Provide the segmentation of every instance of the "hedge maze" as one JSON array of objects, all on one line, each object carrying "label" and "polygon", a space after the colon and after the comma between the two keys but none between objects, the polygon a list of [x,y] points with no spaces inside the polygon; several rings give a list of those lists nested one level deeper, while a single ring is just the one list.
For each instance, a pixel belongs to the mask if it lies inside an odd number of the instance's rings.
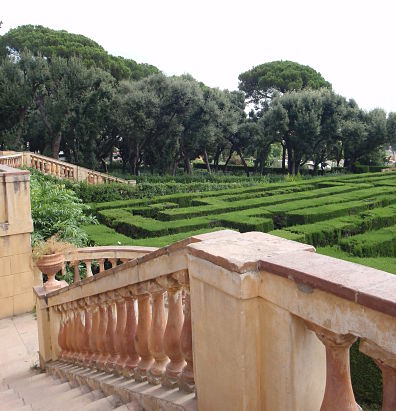
[{"label": "hedge maze", "polygon": [[101,224],[94,226],[86,227],[89,237],[98,245],[134,244],[162,246],[194,234],[227,228],[242,231],[263,231],[286,238],[312,244],[318,247],[337,245],[344,251],[356,257],[396,257],[396,172],[338,176],[254,186],[241,189],[209,192],[176,194],[147,199],[114,201],[92,205]]}]

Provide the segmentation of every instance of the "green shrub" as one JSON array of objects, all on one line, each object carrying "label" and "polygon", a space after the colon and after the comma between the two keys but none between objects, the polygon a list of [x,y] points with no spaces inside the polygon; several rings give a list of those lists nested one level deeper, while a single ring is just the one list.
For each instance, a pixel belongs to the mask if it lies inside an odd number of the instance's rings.
[{"label": "green shrub", "polygon": [[36,172],[31,175],[30,187],[31,189],[31,205],[32,217],[34,225],[34,232],[31,237],[33,243],[46,239],[57,233],[59,238],[72,243],[78,246],[82,246],[87,243],[87,237],[85,233],[81,228],[81,224],[92,223],[96,221],[94,217],[86,215],[90,208],[83,204],[74,192],[57,180],[47,178],[43,175]]},{"label": "green shrub", "polygon": [[339,244],[342,250],[346,251],[356,256],[363,257],[374,257],[379,256],[392,257],[396,257],[396,225],[393,226],[360,234],[340,240]]}]

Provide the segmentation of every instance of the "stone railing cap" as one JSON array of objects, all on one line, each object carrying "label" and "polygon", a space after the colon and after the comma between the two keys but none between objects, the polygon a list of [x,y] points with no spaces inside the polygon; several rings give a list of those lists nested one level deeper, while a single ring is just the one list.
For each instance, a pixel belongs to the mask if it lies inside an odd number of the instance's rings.
[{"label": "stone railing cap", "polygon": [[260,270],[288,278],[300,283],[322,290],[392,316],[396,316],[396,277],[392,274],[379,270],[354,263],[314,253],[294,252],[284,255],[262,256],[258,266]]},{"label": "stone railing cap", "polygon": [[258,271],[258,262],[264,257],[270,257],[274,255],[289,253],[296,251],[307,251],[314,252],[315,248],[313,246],[283,239],[275,236],[260,232],[250,232],[242,234],[237,232],[229,231],[219,238],[207,239],[199,243],[191,244],[188,246],[189,252],[193,255],[209,261],[230,270],[241,274],[250,271]]}]

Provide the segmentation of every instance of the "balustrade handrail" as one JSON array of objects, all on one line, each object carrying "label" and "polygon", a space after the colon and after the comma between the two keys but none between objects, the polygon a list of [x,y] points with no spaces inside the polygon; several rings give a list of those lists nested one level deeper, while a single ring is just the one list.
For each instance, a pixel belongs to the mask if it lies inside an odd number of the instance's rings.
[{"label": "balustrade handrail", "polygon": [[104,173],[66,162],[62,160],[56,159],[40,154],[26,151],[26,152],[2,155],[0,157],[0,164],[18,159],[23,160],[19,163],[11,165],[18,168],[23,165],[34,168],[40,171],[60,177],[81,181],[85,180],[89,183],[106,182],[119,182],[119,183],[136,185],[136,180],[127,180]]}]

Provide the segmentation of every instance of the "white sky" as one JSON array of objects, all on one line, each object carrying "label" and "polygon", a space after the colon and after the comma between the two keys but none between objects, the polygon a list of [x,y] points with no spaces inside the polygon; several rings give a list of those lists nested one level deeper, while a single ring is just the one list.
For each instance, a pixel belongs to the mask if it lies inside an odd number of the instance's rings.
[{"label": "white sky", "polygon": [[238,89],[238,75],[256,65],[275,60],[290,60],[311,66],[332,83],[334,90],[348,98],[354,98],[361,107],[367,109],[381,107],[388,111],[396,111],[396,21],[396,2],[392,0],[315,0],[271,0],[226,1],[218,0],[128,0],[97,1],[87,0],[48,1],[42,0],[1,0],[0,18],[3,22],[0,34],[5,34],[9,29],[25,24],[38,24],[55,29],[64,29],[70,32],[86,35],[100,44],[111,54],[118,55],[155,65],[168,75],[188,73],[212,87]]}]

